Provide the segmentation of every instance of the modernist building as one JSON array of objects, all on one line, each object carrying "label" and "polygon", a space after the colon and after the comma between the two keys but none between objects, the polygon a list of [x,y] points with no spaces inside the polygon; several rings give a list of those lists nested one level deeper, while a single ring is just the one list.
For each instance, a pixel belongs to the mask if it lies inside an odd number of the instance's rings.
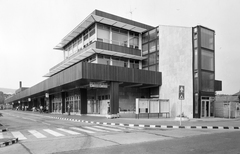
[{"label": "modernist building", "polygon": [[168,99],[170,104],[170,116],[174,117],[179,113],[179,85],[185,85],[185,99],[182,101],[184,114],[191,118],[209,117],[213,115],[213,103],[215,95],[215,91],[221,90],[221,81],[215,81],[215,32],[208,28],[202,26],[190,27],[164,26],[151,26],[97,10],[95,10],[88,16],[68,34],[54,48],[63,52],[64,58],[62,62],[51,68],[45,76],[48,78],[32,87],[21,92],[6,100],[8,102],[12,102],[18,105],[27,105],[30,107],[42,105],[47,106],[52,113],[64,113],[68,111],[68,105],[72,113],[79,114],[93,114],[106,115],[108,103],[110,104],[111,114],[117,114],[122,111],[134,112],[136,98],[151,98]]}]

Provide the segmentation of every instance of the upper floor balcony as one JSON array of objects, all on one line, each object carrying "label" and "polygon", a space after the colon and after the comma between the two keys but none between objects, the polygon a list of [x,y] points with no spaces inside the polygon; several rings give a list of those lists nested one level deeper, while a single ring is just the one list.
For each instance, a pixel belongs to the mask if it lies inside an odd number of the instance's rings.
[{"label": "upper floor balcony", "polygon": [[137,60],[142,60],[146,58],[144,57],[142,57],[141,54],[141,50],[132,48],[129,48],[125,46],[122,46],[114,44],[105,43],[105,42],[104,42],[97,41],[93,42],[84,48],[80,50],[74,54],[67,58],[63,61],[50,69],[49,73],[46,74],[45,77],[49,77],[71,66],[85,59],[86,58],[91,56],[95,54],[102,54],[112,56],[120,57]]}]

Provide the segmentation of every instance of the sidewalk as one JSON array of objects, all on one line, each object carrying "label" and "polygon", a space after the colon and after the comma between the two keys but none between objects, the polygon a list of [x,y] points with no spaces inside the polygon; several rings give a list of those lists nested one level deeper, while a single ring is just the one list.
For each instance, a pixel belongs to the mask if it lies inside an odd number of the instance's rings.
[{"label": "sidewalk", "polygon": [[122,126],[139,127],[143,127],[164,128],[173,128],[200,129],[231,129],[240,130],[240,118],[233,119],[221,118],[209,118],[195,119],[191,119],[188,121],[182,121],[180,127],[180,123],[179,121],[175,121],[174,118],[166,118],[162,117],[158,118],[148,118],[150,119],[144,118],[137,119],[133,118],[124,118],[108,119],[105,117],[100,116],[84,115],[78,115],[56,114],[46,113],[40,114],[39,112],[21,111],[14,111],[16,112],[27,113],[45,116],[58,119],[65,120],[75,121],[89,123],[101,124],[110,125],[118,125]]},{"label": "sidewalk", "polygon": [[152,118],[146,119],[124,118],[108,119],[105,117],[94,116],[84,115],[81,116],[77,115],[70,115],[60,114],[62,115],[54,114],[44,114],[45,116],[49,116],[55,118],[65,120],[78,121],[82,122],[99,124],[114,125],[118,125],[134,127],[147,127],[168,128],[189,128],[196,129],[194,128],[209,129],[240,129],[240,120],[239,118],[235,119],[217,118],[192,119],[188,121],[182,121],[180,127],[180,123],[179,121],[175,121],[174,118]]}]

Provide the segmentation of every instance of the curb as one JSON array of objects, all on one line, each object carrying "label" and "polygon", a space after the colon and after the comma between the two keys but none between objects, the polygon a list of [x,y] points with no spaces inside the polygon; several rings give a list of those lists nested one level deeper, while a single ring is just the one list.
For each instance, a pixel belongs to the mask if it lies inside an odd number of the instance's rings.
[{"label": "curb", "polygon": [[182,126],[166,125],[152,125],[136,124],[131,124],[115,123],[100,122],[90,121],[80,120],[67,118],[55,117],[49,116],[50,118],[54,118],[56,119],[72,121],[76,122],[80,122],[96,124],[110,125],[123,126],[133,127],[150,128],[156,128],[173,129],[204,129],[221,130],[240,130],[240,127],[228,126]]},{"label": "curb", "polygon": [[14,144],[18,142],[18,138],[14,138],[16,139],[11,139],[11,140],[0,143],[0,148],[3,147],[4,147]]}]

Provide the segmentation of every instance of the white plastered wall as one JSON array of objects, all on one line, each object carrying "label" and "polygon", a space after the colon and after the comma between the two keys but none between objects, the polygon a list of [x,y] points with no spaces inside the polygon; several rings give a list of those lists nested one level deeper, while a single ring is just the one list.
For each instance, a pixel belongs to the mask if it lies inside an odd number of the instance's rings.
[{"label": "white plastered wall", "polygon": [[178,97],[179,97],[179,85],[185,85],[185,98],[182,102],[182,111],[188,118],[193,118],[193,88],[192,65],[193,60],[192,49],[192,28],[190,27],[163,26],[159,26],[159,71],[162,72],[162,86],[160,86],[159,95],[160,99],[169,99],[170,103],[170,114],[172,118],[180,114],[180,107],[181,102]]}]

